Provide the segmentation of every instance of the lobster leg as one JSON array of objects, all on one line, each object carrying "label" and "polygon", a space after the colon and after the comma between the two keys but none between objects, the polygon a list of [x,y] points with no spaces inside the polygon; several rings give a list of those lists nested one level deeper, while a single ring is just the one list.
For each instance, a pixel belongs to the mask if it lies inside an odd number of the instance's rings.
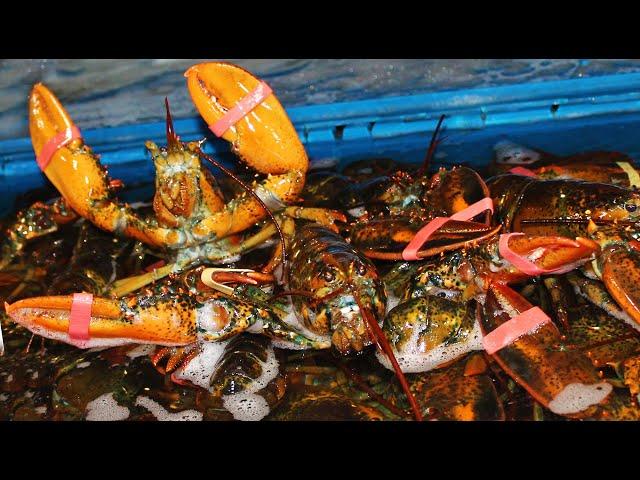
[{"label": "lobster leg", "polygon": [[1,246],[0,271],[12,262],[15,257],[20,255],[28,243],[32,240],[57,231],[60,226],[71,223],[77,219],[78,215],[68,207],[64,199],[60,198],[50,205],[38,202],[18,214],[15,222],[6,229],[6,234]]}]

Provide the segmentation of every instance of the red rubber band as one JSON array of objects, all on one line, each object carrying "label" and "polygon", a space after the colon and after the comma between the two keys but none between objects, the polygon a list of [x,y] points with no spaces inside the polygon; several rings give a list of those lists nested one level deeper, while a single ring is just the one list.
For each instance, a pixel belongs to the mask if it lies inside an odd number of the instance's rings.
[{"label": "red rubber band", "polygon": [[529,169],[522,167],[518,166],[511,169],[507,172],[513,174],[530,177],[537,177],[536,173]]},{"label": "red rubber band", "polygon": [[55,152],[75,139],[81,139],[82,137],[80,131],[77,127],[73,126],[57,134],[45,143],[40,153],[36,158],[36,162],[43,173]]},{"label": "red rubber band", "polygon": [[534,307],[518,315],[501,325],[485,336],[482,341],[484,348],[488,354],[492,354],[509,345],[521,337],[526,334],[531,333],[539,327],[551,321],[549,317],[538,307]]},{"label": "red rubber band", "polygon": [[71,340],[80,340],[82,341],[90,339],[89,332],[89,326],[91,318],[91,309],[93,301],[93,295],[86,293],[73,293],[73,298],[70,315],[68,334]]},{"label": "red rubber band", "polygon": [[512,236],[519,236],[525,234],[517,231],[516,233],[502,234],[499,238],[499,252],[502,257],[507,260],[519,270],[524,273],[531,276],[535,276],[543,274],[554,273],[560,272],[565,267],[561,267],[554,269],[544,269],[539,267],[534,263],[511,250],[507,243]]},{"label": "red rubber band", "polygon": [[221,137],[230,127],[234,125],[243,118],[257,106],[263,102],[272,92],[271,88],[263,81],[256,88],[243,98],[220,119],[208,128],[218,137]]},{"label": "red rubber band", "polygon": [[417,254],[419,250],[430,237],[435,232],[450,220],[456,220],[463,221],[468,220],[487,210],[494,212],[492,198],[486,197],[477,202],[449,217],[436,217],[419,230],[402,252],[403,259],[408,261],[413,260],[419,260]]}]

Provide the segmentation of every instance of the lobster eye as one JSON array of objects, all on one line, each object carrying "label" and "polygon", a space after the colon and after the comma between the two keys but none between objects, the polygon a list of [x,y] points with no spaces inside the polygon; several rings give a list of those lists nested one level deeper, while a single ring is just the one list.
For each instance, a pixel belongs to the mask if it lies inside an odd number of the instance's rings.
[{"label": "lobster eye", "polygon": [[625,209],[629,212],[635,212],[637,208],[637,205],[629,203],[625,204]]},{"label": "lobster eye", "polygon": [[364,276],[366,273],[366,266],[362,263],[359,262],[355,264],[354,268],[357,275]]},{"label": "lobster eye", "polygon": [[322,277],[325,281],[330,282],[331,282],[335,279],[335,275],[333,271],[331,270],[326,270],[322,273]]}]

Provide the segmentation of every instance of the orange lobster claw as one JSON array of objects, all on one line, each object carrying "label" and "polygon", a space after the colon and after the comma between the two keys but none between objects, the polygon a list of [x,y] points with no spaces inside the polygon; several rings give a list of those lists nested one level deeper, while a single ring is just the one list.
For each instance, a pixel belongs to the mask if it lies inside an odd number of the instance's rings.
[{"label": "orange lobster claw", "polygon": [[[275,95],[269,95],[264,101],[224,133],[221,137],[232,144],[233,151],[253,168],[263,173],[282,174],[293,171],[306,171],[308,164],[306,153],[284,109]],[[194,104],[208,125],[212,125],[219,120],[240,100],[259,85],[259,80],[247,71],[233,64],[221,62],[195,64],[185,72],[188,88]]]},{"label": "orange lobster claw", "polygon": [[[116,346],[129,343],[151,343],[170,346],[181,346],[195,342],[195,313],[172,303],[157,302],[152,308],[139,309],[135,314],[127,315],[125,301],[94,297],[91,312],[89,331],[90,340],[85,343],[84,348]],[[33,332],[44,337],[71,343],[68,334],[73,295],[36,297],[20,300],[10,305],[5,303],[5,310],[12,320]]]},{"label": "orange lobster claw", "polygon": [[510,237],[508,245],[511,250],[520,255],[525,256],[531,256],[533,261],[540,269],[555,269],[562,268],[563,271],[569,271],[584,263],[589,259],[599,252],[600,248],[596,242],[582,237],[578,237],[574,240],[566,237],[558,236],[543,236],[522,235]]}]

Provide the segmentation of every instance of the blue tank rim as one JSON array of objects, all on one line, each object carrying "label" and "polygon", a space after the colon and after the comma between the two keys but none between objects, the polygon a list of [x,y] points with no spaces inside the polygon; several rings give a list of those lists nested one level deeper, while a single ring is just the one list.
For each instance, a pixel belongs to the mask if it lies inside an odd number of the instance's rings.
[{"label": "blue tank rim", "polygon": [[[520,124],[548,120],[561,120],[589,116],[640,111],[640,73],[627,73],[583,78],[442,91],[432,93],[386,97],[374,99],[285,108],[304,143],[335,141],[360,137],[380,138],[408,133],[426,132],[433,129],[440,115],[447,115],[447,130],[480,129],[496,125]],[[83,135],[88,145],[100,149],[113,150],[134,145],[142,145],[148,139],[162,141],[164,133],[164,119],[155,122],[132,124],[83,130]],[[34,157],[29,137],[0,141],[0,165],[26,155]],[[201,118],[195,116],[175,120],[176,131],[187,140],[211,136]]]}]

